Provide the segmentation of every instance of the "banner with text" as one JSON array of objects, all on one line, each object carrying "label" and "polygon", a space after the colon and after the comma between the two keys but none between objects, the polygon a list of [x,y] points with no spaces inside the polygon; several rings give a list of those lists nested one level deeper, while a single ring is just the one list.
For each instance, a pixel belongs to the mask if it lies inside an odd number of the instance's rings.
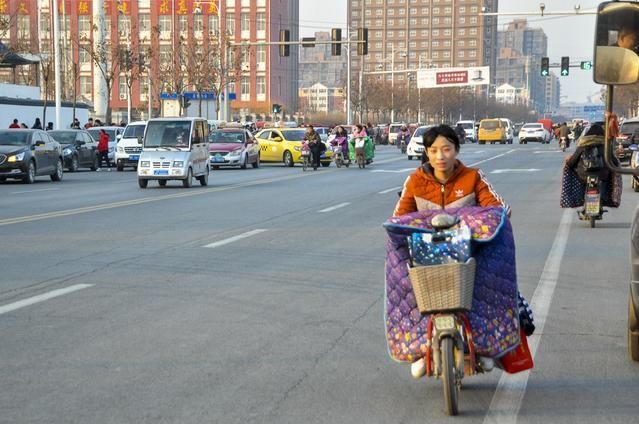
[{"label": "banner with text", "polygon": [[417,70],[417,84],[418,88],[436,88],[456,86],[467,86],[484,85],[489,84],[490,69],[487,65],[482,67],[450,68],[434,68]]}]

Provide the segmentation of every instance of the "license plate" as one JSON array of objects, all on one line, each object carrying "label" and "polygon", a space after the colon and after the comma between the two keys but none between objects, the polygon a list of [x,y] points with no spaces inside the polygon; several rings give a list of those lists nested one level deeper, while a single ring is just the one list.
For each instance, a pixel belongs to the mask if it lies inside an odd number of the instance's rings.
[{"label": "license plate", "polygon": [[168,170],[154,170],[154,175],[168,175]]},{"label": "license plate", "polygon": [[129,160],[132,161],[138,161],[139,159],[139,155],[129,155]]},{"label": "license plate", "polygon": [[220,162],[224,162],[226,160],[221,156],[217,155],[213,157],[213,162],[220,163]]},{"label": "license plate", "polygon": [[415,153],[416,152],[420,153],[424,151],[424,148],[422,147],[416,147],[415,149]]},{"label": "license plate", "polygon": [[598,215],[600,211],[600,197],[598,192],[586,192],[585,207],[586,214],[591,215]]}]

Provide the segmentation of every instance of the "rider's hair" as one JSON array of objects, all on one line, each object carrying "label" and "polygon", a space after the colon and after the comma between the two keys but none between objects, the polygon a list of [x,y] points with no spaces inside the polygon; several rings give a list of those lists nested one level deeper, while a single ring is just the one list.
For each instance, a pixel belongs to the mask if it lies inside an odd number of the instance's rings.
[{"label": "rider's hair", "polygon": [[[430,128],[424,133],[423,138],[423,142],[426,149],[430,147],[434,143],[438,136],[441,136],[445,138],[449,141],[454,144],[456,152],[459,152],[460,148],[460,142],[458,137],[454,129],[447,125],[442,124],[442,125],[435,126]],[[425,157],[425,151],[424,154]]]},{"label": "rider's hair", "polygon": [[603,127],[599,124],[595,123],[596,124],[592,124],[587,134],[588,135],[593,136],[603,136],[605,135],[605,131]]}]

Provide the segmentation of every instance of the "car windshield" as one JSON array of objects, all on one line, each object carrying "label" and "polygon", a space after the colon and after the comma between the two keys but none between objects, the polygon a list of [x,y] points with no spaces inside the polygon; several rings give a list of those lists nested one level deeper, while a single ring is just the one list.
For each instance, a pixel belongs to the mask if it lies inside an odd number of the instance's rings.
[{"label": "car windshield", "polygon": [[628,122],[623,124],[622,124],[620,132],[623,134],[626,134],[631,135],[636,133],[639,129],[639,122]]},{"label": "car windshield", "polygon": [[284,130],[286,131],[282,131],[282,133],[285,139],[289,141],[302,141],[306,132],[306,130]]},{"label": "car windshield", "polygon": [[29,133],[27,132],[18,131],[12,130],[7,131],[0,131],[0,145],[6,145],[19,146],[26,145],[28,141],[28,137]]},{"label": "car windshield", "polygon": [[485,121],[481,123],[481,128],[489,130],[493,130],[498,128],[500,126],[499,125],[498,121]]},{"label": "car windshield", "polygon": [[474,126],[472,122],[465,122],[467,123],[461,122],[463,123],[460,123],[463,129],[474,129]]},{"label": "car windshield", "polygon": [[423,134],[431,127],[420,127],[414,132],[413,137],[419,137],[423,136]]},{"label": "car windshield", "polygon": [[543,125],[541,124],[526,124],[521,128],[530,129],[542,129],[543,127]]},{"label": "car windshield", "polygon": [[244,133],[237,131],[232,132],[224,131],[212,131],[209,136],[209,142],[214,143],[244,143]]},{"label": "car windshield", "polygon": [[177,120],[152,121],[147,124],[147,128],[144,140],[144,147],[148,147],[155,148],[159,147],[172,148],[189,148],[190,144],[189,136],[191,125],[191,121]]},{"label": "car windshield", "polygon": [[76,138],[77,132],[75,131],[50,131],[47,133],[51,136],[57,141],[62,144],[69,144],[74,143]]},{"label": "car windshield", "polygon": [[146,126],[147,125],[128,125],[125,130],[123,136],[123,138],[134,138],[143,137]]}]

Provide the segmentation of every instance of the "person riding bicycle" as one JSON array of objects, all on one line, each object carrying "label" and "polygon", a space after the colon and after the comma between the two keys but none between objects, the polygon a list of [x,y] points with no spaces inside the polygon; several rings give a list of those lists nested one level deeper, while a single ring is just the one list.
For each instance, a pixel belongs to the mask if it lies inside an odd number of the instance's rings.
[{"label": "person riding bicycle", "polygon": [[570,131],[568,127],[566,122],[563,122],[559,128],[558,134],[560,142],[562,138],[565,138],[566,148],[570,147],[570,140],[568,136]]},{"label": "person riding bicycle", "polygon": [[[487,207],[503,207],[510,217],[510,208],[489,183],[481,170],[467,167],[457,159],[460,148],[460,141],[454,129],[447,125],[440,125],[428,129],[423,136],[424,152],[422,156],[422,165],[406,180],[392,216],[399,216],[418,211],[476,206]],[[519,294],[519,307],[520,323],[526,335],[531,335],[534,330],[532,314],[525,299]],[[426,368],[423,358],[412,364],[411,371],[414,377],[421,376]],[[492,369],[493,359],[481,357],[482,366],[487,370]]]},{"label": "person riding bicycle", "polygon": [[[566,157],[566,165],[575,171],[584,184],[587,180],[588,176],[597,176],[599,180],[600,198],[606,200],[608,195],[607,190],[613,174],[605,165],[603,161],[605,145],[605,129],[599,124],[592,124],[586,133],[583,133],[577,145],[575,152],[570,156]],[[611,158],[614,166],[620,166],[618,159],[613,154]],[[584,214],[584,210],[578,212],[580,216]],[[595,150],[591,156],[590,148]],[[598,162],[593,164],[592,162]]]},{"label": "person riding bicycle", "polygon": [[408,128],[405,124],[403,124],[398,132],[397,137],[397,147],[401,149],[402,145],[407,146],[410,140],[411,136],[411,134]]},{"label": "person riding bicycle", "polygon": [[312,125],[309,125],[304,136],[303,140],[308,142],[308,145],[311,151],[311,157],[312,163],[311,163],[314,168],[318,168],[320,165],[320,157],[322,153],[326,150],[326,146],[324,144],[321,140],[320,136],[315,131]]},{"label": "person riding bicycle", "polygon": [[341,126],[337,126],[335,129],[335,136],[331,143],[332,146],[340,146],[341,148],[344,160],[348,160],[349,154],[348,140],[348,136],[346,130]]}]

